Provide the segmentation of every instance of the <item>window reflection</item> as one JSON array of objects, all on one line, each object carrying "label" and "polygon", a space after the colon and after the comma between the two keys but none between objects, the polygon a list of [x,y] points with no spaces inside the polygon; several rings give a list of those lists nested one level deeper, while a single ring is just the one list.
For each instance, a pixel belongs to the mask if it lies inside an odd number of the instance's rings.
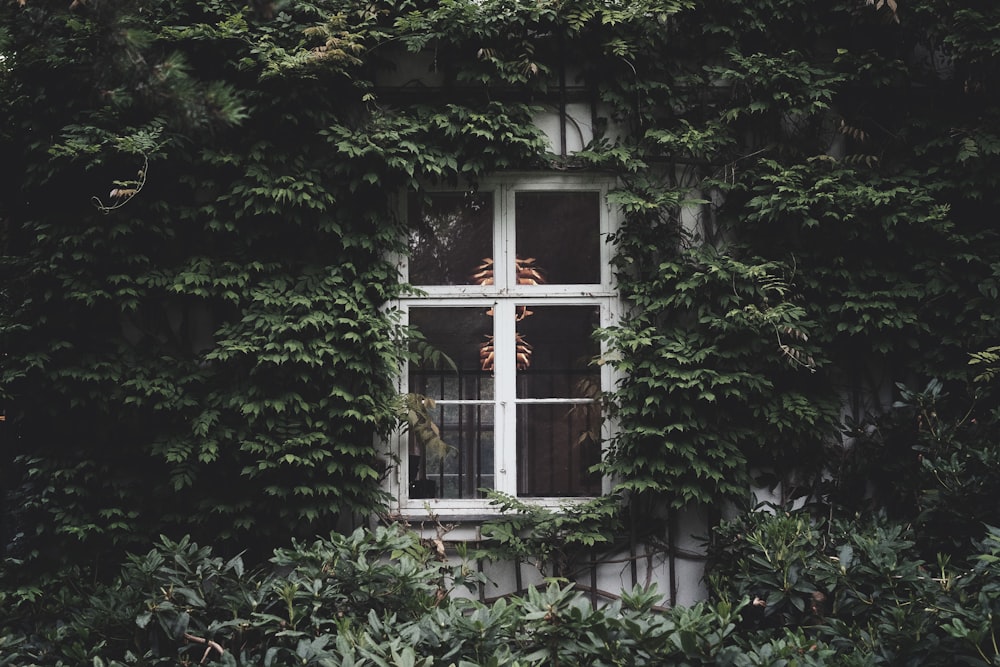
[{"label": "window reflection", "polygon": [[434,404],[426,412],[436,428],[436,437],[425,437],[411,427],[409,442],[409,498],[483,498],[482,488],[494,488],[494,440],[493,405]]},{"label": "window reflection", "polygon": [[459,285],[473,283],[474,268],[493,255],[492,243],[493,207],[492,193],[455,193],[411,194],[408,201],[409,241],[409,283],[416,285]]},{"label": "window reflection", "polygon": [[[589,470],[600,461],[601,411],[600,407],[601,381],[599,369],[592,363],[599,352],[599,345],[592,335],[599,322],[599,306],[531,306],[532,315],[517,325],[522,336],[532,344],[532,364],[527,368],[517,368],[517,446],[518,496],[584,496],[600,494],[600,476]],[[531,401],[547,401],[566,398],[574,403],[537,403]]]},{"label": "window reflection", "polygon": [[407,406],[410,412],[408,474],[409,498],[481,498],[480,488],[494,488],[494,405],[474,402],[494,400],[494,379],[493,374],[482,371],[479,358],[481,341],[493,335],[493,322],[483,308],[461,307],[410,307],[409,322],[419,333],[410,343],[411,357],[408,367],[409,402]]},{"label": "window reflection", "polygon": [[601,417],[599,403],[570,405],[536,404],[519,405],[517,411],[517,443],[518,497],[566,497],[599,495],[601,491],[601,477],[590,469],[601,460],[600,431]]},{"label": "window reflection", "polygon": [[600,261],[600,198],[597,192],[520,191],[515,193],[515,214],[516,254],[525,261],[544,268],[545,282],[549,284],[596,284],[601,282]]},{"label": "window reflection", "polygon": [[531,364],[523,369],[519,365],[517,398],[598,398],[600,391],[600,370],[593,362],[600,352],[599,344],[592,335],[599,324],[600,310],[595,306],[530,306],[531,315],[517,324],[518,334],[531,345]]}]

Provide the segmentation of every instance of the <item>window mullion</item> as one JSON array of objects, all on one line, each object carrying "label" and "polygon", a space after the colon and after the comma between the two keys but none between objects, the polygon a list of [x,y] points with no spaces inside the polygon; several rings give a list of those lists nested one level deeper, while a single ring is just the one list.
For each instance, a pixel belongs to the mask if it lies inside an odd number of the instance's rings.
[{"label": "window mullion", "polygon": [[512,201],[507,200],[513,196],[508,187],[502,187],[494,198],[494,284],[497,291],[502,295],[506,294],[513,284],[511,268],[514,264],[513,247],[513,230],[507,219],[513,216],[513,208]]},{"label": "window mullion", "polygon": [[516,491],[516,417],[515,312],[514,302],[506,299],[498,299],[494,306],[495,374],[496,419],[496,487],[499,491],[513,495]]},{"label": "window mullion", "polygon": [[[509,299],[499,298],[494,305],[495,375],[496,417],[496,489],[515,496],[517,490],[516,459],[516,381],[515,306]],[[507,295],[516,283],[515,266],[514,212],[513,189],[506,185],[501,187],[496,199],[495,240],[496,256],[494,266],[495,283],[500,295]]]}]

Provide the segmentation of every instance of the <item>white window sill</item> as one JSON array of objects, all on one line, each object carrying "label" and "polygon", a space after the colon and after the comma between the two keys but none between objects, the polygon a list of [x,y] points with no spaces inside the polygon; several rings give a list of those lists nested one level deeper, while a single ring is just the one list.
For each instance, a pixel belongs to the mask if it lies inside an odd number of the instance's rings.
[{"label": "white window sill", "polygon": [[[423,538],[441,537],[445,542],[476,542],[484,539],[481,533],[482,524],[509,516],[515,516],[517,512],[511,511],[506,513],[500,512],[497,506],[484,499],[457,500],[453,499],[425,499],[409,501],[391,511],[388,519],[406,523]],[[518,501],[524,504],[555,511],[594,500],[594,496],[565,498],[519,498]],[[445,528],[444,534],[440,534],[440,526]]]}]

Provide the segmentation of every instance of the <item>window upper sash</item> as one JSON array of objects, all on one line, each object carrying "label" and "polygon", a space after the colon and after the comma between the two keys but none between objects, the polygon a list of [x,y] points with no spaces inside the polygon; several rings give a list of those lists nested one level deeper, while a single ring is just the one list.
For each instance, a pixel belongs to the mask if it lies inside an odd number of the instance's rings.
[{"label": "window upper sash", "polygon": [[607,183],[567,178],[551,178],[528,182],[497,182],[467,191],[447,190],[413,193],[407,197],[406,213],[410,230],[409,255],[400,261],[404,282],[411,283],[427,296],[465,298],[479,296],[522,297],[545,296],[611,296],[615,295],[608,235],[614,230],[607,200]]}]

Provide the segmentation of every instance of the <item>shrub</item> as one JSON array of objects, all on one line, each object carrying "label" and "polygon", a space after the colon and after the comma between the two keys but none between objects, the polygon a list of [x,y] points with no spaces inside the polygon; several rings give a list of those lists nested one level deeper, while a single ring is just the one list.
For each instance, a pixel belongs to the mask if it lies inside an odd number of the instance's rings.
[{"label": "shrub", "polygon": [[467,561],[450,562],[404,527],[395,526],[318,539],[276,550],[267,568],[246,569],[240,556],[224,558],[186,538],[175,542],[164,538],[146,554],[130,556],[114,582],[54,590],[35,601],[4,608],[0,617],[0,666],[242,665],[247,666],[311,665],[329,667],[597,667],[658,665],[740,667],[995,664],[1000,614],[1000,529],[990,528],[967,563],[952,563],[945,557],[933,568],[918,558],[908,529],[881,517],[864,521],[812,521],[804,511],[748,514],[720,525],[712,550],[709,574],[714,600],[665,610],[657,590],[633,590],[599,609],[561,579],[489,605],[456,594],[460,589],[474,592],[483,579]]},{"label": "shrub", "polygon": [[795,512],[753,512],[722,524],[716,532],[710,555],[709,578],[714,598],[748,600],[740,624],[753,650],[760,650],[767,642],[786,641],[790,633],[803,633],[826,646],[851,653],[858,664],[991,665],[998,656],[996,641],[1000,608],[1000,530],[990,527],[985,538],[971,545],[972,557],[967,561],[953,563],[948,555],[940,555],[933,566],[923,560],[912,527],[885,518],[817,520],[802,510]]},{"label": "shrub", "polygon": [[404,528],[392,527],[321,539],[277,550],[267,569],[245,570],[241,557],[222,558],[186,538],[176,542],[165,539],[147,553],[130,557],[115,582],[80,592],[62,608],[37,606],[33,618],[4,616],[0,636],[4,665],[173,665],[177,664],[258,665],[493,667],[516,665],[769,665],[790,652],[815,650],[801,637],[780,638],[749,652],[735,633],[740,610],[726,601],[667,610],[658,607],[662,597],[655,590],[634,590],[608,606],[596,609],[570,586],[553,581],[545,587],[489,605],[452,595],[457,586],[472,590],[480,583],[467,563],[446,564],[437,552]]}]

